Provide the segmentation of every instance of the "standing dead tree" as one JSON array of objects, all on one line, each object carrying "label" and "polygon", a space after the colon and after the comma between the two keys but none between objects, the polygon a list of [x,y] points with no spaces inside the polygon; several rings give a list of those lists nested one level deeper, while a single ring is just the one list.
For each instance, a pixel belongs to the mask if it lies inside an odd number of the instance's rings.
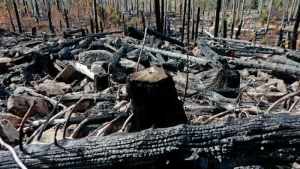
[{"label": "standing dead tree", "polygon": [[159,0],[155,0],[155,8],[156,22],[157,31],[161,33],[163,33],[163,22],[161,20],[160,8],[160,4]]},{"label": "standing dead tree", "polygon": [[19,32],[19,33],[23,33],[23,32],[20,20],[19,15],[19,14],[16,2],[14,1],[16,0],[13,0],[13,4],[14,8],[17,21]]},{"label": "standing dead tree", "polygon": [[217,3],[216,15],[215,20],[215,26],[214,33],[214,37],[218,37],[219,25],[220,13],[221,7],[222,3],[221,5],[221,0],[218,0]]},{"label": "standing dead tree", "polygon": [[291,49],[296,50],[297,39],[298,35],[298,31],[300,19],[300,2],[298,5],[298,8],[296,16],[295,24],[293,30],[293,32],[291,40]]},{"label": "standing dead tree", "polygon": [[231,29],[231,33],[230,37],[232,40],[233,36],[235,23],[236,11],[236,0],[233,0],[233,15]]},{"label": "standing dead tree", "polygon": [[97,4],[96,0],[93,0],[93,5],[94,15],[95,23],[96,33],[99,32],[98,20],[97,11]]}]

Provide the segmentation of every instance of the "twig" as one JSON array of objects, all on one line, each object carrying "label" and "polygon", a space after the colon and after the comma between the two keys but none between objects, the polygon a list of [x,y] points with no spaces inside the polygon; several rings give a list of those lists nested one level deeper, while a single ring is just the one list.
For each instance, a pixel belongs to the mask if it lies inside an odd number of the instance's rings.
[{"label": "twig", "polygon": [[[124,132],[125,128],[131,119],[133,115],[133,112],[126,120],[123,125],[122,128],[117,132]],[[131,105],[131,100],[129,104],[130,105],[126,108],[125,112],[127,112]]]},{"label": "twig", "polygon": [[63,96],[64,96],[67,91],[66,89],[65,91],[61,96],[57,102],[55,106],[52,110],[50,114],[48,116],[46,120],[43,125],[43,126],[38,135],[37,140],[38,141],[39,141],[41,137],[43,132],[46,128],[49,123],[48,123],[51,117],[54,113],[54,112],[56,109]]},{"label": "twig", "polygon": [[[104,132],[106,131],[106,130],[110,125],[121,117],[122,117],[123,114],[127,113],[128,107],[127,110],[119,115],[114,119],[109,122],[103,126],[102,126],[98,129],[95,130],[98,131],[98,132],[96,136],[98,137],[99,136]],[[97,130],[101,130],[99,131]]]},{"label": "twig", "polygon": [[124,132],[125,129],[132,117],[133,117],[134,113],[132,113],[126,120],[123,125],[121,129],[120,128],[119,132]]},{"label": "twig", "polygon": [[54,134],[54,145],[57,146],[58,146],[58,143],[56,138],[57,134],[58,131],[62,123],[60,124],[58,124]]},{"label": "twig", "polygon": [[[52,122],[57,118],[63,115],[75,106],[76,105],[73,105],[69,107],[68,108],[61,111],[54,116],[49,120],[48,124]],[[44,124],[40,126],[27,140],[25,144],[26,145],[30,143],[33,139],[39,132],[43,127]]]},{"label": "twig", "polygon": [[142,44],[142,48],[140,52],[137,64],[136,71],[137,72],[138,72],[139,62],[140,64],[140,59],[144,49],[146,36],[147,34],[147,28],[148,30],[147,26],[144,33],[144,36]]},{"label": "twig", "polygon": [[276,105],[285,100],[291,97],[295,96],[300,95],[300,90],[297,91],[292,93],[290,93],[283,97],[279,99],[275,102],[267,109],[265,113],[268,114],[270,114],[270,112]]},{"label": "twig", "polygon": [[21,124],[20,128],[19,141],[19,148],[22,152],[23,150],[22,140],[23,138],[23,129],[24,125],[28,118],[31,114],[33,111],[34,107],[37,103],[37,100],[34,100],[30,107],[23,118]]},{"label": "twig", "polygon": [[237,97],[236,100],[237,104],[238,102],[237,106],[241,106],[240,105],[244,91],[247,89],[248,89],[249,86],[253,79],[250,79],[250,80],[247,84],[241,91]]},{"label": "twig", "polygon": [[21,162],[14,149],[9,145],[4,142],[0,136],[0,144],[5,147],[11,152],[14,159],[18,165],[21,169],[27,169],[27,167]]},{"label": "twig", "polygon": [[78,101],[70,112],[66,120],[63,130],[63,140],[65,138],[66,130],[66,129],[68,125],[68,123],[72,113],[73,113],[81,102],[85,99],[87,98],[84,97],[82,98]]},{"label": "twig", "polygon": [[220,113],[213,116],[201,123],[203,125],[207,124],[208,123],[218,117],[223,116],[230,112],[234,110],[235,109],[230,109],[232,110],[228,110]]},{"label": "twig", "polygon": [[70,136],[70,138],[74,138],[74,136],[76,136],[78,132],[82,127],[89,119],[93,114],[92,112],[90,115],[81,122],[80,123],[74,130]]},{"label": "twig", "polygon": [[297,104],[299,102],[299,98],[295,99],[294,103],[291,105],[288,111],[289,112],[291,112]]}]

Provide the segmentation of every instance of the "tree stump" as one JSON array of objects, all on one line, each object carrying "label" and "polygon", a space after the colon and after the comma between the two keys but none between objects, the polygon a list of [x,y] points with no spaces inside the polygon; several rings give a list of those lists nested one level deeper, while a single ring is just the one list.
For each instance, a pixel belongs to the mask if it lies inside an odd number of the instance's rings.
[{"label": "tree stump", "polygon": [[[215,91],[220,94],[226,97],[234,98],[237,97],[240,84],[240,74],[235,70],[233,70],[221,69],[218,73],[216,77],[213,81],[206,89],[207,90]],[[234,90],[229,90],[232,89]]]},{"label": "tree stump", "polygon": [[183,124],[187,123],[187,118],[184,111],[183,107],[183,103],[178,99],[177,90],[176,92],[175,84],[171,76],[165,73],[164,69],[158,66],[153,66],[142,71],[136,72],[128,76],[127,81],[127,91],[131,100],[133,113],[134,113],[129,131],[133,132],[138,131],[152,127],[159,128],[174,126],[179,124]]}]

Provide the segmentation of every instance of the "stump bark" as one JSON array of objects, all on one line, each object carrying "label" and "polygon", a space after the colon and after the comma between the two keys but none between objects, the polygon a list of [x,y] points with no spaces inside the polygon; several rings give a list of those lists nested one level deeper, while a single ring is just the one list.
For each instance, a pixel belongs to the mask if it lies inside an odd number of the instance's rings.
[{"label": "stump bark", "polygon": [[183,124],[187,123],[187,118],[184,112],[183,104],[178,98],[177,92],[175,87],[175,83],[170,75],[166,74],[163,68],[156,66],[154,66],[139,72],[134,73],[128,76],[127,81],[127,91],[131,100],[133,113],[134,113],[132,120],[130,131],[138,131],[152,127],[159,128],[174,126],[179,124]]}]

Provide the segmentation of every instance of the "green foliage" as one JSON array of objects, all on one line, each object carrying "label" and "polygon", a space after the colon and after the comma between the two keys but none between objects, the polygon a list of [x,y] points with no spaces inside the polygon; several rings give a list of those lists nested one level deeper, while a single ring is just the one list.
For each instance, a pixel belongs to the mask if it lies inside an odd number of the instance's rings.
[{"label": "green foliage", "polygon": [[135,26],[135,23],[133,18],[127,23],[128,27]]},{"label": "green foliage", "polygon": [[266,22],[268,18],[267,14],[264,13],[264,15],[263,13],[259,20],[262,24],[263,23]]},{"label": "green foliage", "polygon": [[283,6],[283,0],[274,0],[274,6],[284,7]]},{"label": "green foliage", "polygon": [[258,9],[259,4],[258,0],[253,0],[255,1],[251,1],[251,5],[252,9]]},{"label": "green foliage", "polygon": [[226,12],[225,14],[225,18],[226,16],[227,18],[231,15],[230,14]]}]

